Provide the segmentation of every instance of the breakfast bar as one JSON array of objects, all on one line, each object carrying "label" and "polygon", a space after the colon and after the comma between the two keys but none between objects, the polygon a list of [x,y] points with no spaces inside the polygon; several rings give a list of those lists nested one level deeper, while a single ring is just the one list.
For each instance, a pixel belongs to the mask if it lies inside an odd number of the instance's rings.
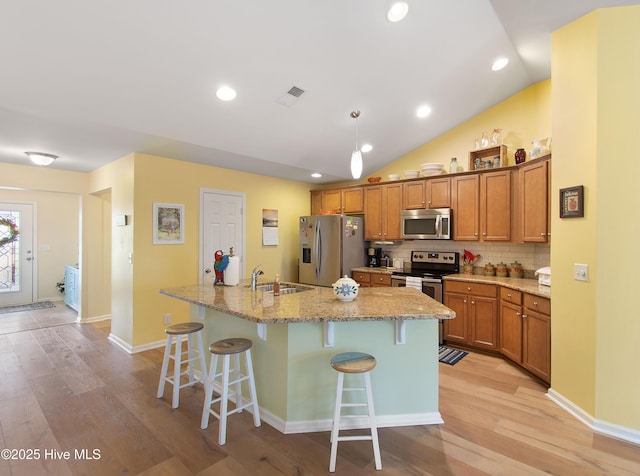
[{"label": "breakfast bar", "polygon": [[377,365],[371,374],[378,426],[398,426],[442,423],[438,407],[438,320],[455,318],[455,312],[415,289],[409,288],[361,288],[355,300],[348,302],[339,301],[331,288],[282,282],[282,295],[274,296],[271,290],[252,291],[246,281],[237,286],[212,286],[196,285],[162,289],[159,294],[191,303],[190,320],[203,323],[205,344],[229,337],[244,337],[253,340],[252,350],[258,398],[262,419],[283,433],[325,431],[330,429],[335,392],[336,377],[329,364],[331,357],[339,352],[354,351],[369,353],[376,357]]}]

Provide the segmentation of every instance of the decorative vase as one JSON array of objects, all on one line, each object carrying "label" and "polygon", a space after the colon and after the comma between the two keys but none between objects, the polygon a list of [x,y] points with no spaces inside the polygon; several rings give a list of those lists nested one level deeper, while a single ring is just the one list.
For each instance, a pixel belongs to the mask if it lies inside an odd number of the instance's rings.
[{"label": "decorative vase", "polygon": [[495,128],[491,134],[490,141],[491,146],[496,146],[500,145],[502,141],[501,134],[501,129]]},{"label": "decorative vase", "polygon": [[532,149],[529,155],[531,159],[541,157],[550,153],[550,142],[551,140],[549,136],[545,138],[532,141]]},{"label": "decorative vase", "polygon": [[474,273],[474,268],[472,264],[467,264],[469,265],[463,265],[463,274],[473,275]]},{"label": "decorative vase", "polygon": [[526,153],[524,149],[525,148],[518,148],[515,153],[514,155],[516,164],[519,164],[524,162],[526,158]]}]

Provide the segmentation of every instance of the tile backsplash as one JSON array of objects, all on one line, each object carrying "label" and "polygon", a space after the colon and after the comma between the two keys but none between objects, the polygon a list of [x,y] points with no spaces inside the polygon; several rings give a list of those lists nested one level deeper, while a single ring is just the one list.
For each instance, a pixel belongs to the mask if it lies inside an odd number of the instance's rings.
[{"label": "tile backsplash", "polygon": [[[475,255],[480,254],[482,258],[473,264],[481,267],[490,262],[495,265],[502,261],[508,265],[516,260],[521,263],[526,274],[531,274],[537,269],[550,265],[550,244],[484,243],[437,240],[409,240],[390,245],[381,245],[382,250],[391,258],[400,258],[407,262],[411,260],[411,252],[415,250],[442,252],[459,252],[462,260],[463,251],[467,249]],[[371,246],[378,246],[372,242]]]}]

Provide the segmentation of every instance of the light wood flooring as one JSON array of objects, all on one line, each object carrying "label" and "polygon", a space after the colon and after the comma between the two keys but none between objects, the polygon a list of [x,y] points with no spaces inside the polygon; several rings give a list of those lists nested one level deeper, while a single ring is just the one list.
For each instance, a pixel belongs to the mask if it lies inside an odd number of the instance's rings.
[{"label": "light wood flooring", "polygon": [[[266,424],[256,429],[248,412],[230,416],[226,446],[217,446],[217,422],[212,419],[207,431],[199,428],[203,392],[201,387],[182,389],[179,409],[171,410],[169,385],[162,400],[155,397],[162,356],[161,349],[129,355],[107,341],[109,322],[82,325],[73,324],[0,335],[0,448],[40,451],[40,460],[0,460],[0,475],[213,475],[327,475],[329,458],[329,432],[284,435]],[[383,471],[375,472],[370,442],[340,442],[336,474],[453,475],[640,475],[640,447],[594,433],[544,396],[546,389],[517,368],[498,358],[472,353],[454,366],[440,364],[440,409],[446,424],[379,429]],[[71,452],[68,460],[52,460],[52,450]],[[76,458],[75,451],[83,451],[94,459]]]},{"label": "light wood flooring", "polygon": [[5,313],[0,314],[0,335],[66,324],[74,323],[77,318],[77,312],[68,307],[61,301],[53,301],[55,308],[42,309],[34,311],[25,311]]}]

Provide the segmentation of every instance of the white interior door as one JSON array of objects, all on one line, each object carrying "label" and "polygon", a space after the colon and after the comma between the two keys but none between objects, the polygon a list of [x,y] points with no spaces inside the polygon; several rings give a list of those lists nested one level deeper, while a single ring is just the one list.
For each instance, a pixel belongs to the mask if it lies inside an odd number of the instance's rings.
[{"label": "white interior door", "polygon": [[240,256],[240,279],[244,278],[245,260],[244,261],[245,239],[244,233],[245,223],[245,194],[211,190],[201,190],[201,217],[200,284],[213,285],[215,277],[214,270],[214,254],[216,250],[223,250],[224,254],[229,254],[230,247],[234,247],[234,255]]},{"label": "white interior door", "polygon": [[31,303],[35,301],[33,280],[34,276],[33,231],[33,204],[0,202],[0,306]]}]

